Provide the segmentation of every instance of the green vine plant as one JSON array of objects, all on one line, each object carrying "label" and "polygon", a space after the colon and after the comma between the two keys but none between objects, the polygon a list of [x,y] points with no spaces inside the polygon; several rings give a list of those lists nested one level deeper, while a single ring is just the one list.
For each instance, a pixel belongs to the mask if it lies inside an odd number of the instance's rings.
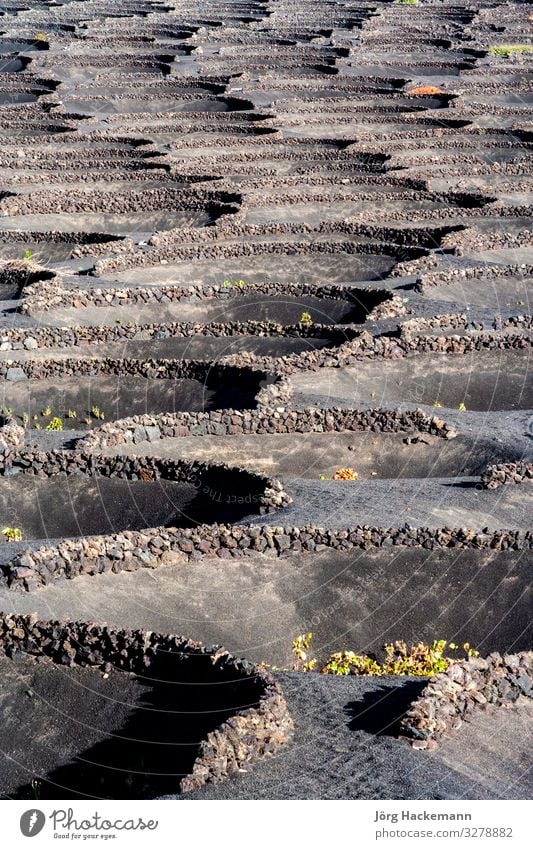
[{"label": "green vine plant", "polygon": [[30,249],[26,249],[23,255],[23,261],[27,262],[31,261],[33,257],[33,253]]},{"label": "green vine plant", "polygon": [[311,643],[313,636],[312,632],[300,635],[294,638],[292,645],[292,652],[295,657],[295,661],[293,665],[293,670],[306,672],[311,671],[316,667],[317,661],[316,659],[310,659],[309,654]]},{"label": "green vine plant", "polygon": [[303,311],[300,318],[300,323],[310,327],[314,324],[311,314],[307,311]]},{"label": "green vine plant", "polygon": [[[385,675],[432,676],[447,670],[450,665],[459,661],[478,656],[479,652],[471,647],[468,642],[461,645],[441,639],[428,644],[419,642],[408,647],[403,640],[384,645],[385,659],[382,664],[368,655],[346,650],[334,653],[329,658],[319,672],[323,674],[381,676]],[[317,659],[310,659],[313,633],[296,636],[292,644],[292,652],[295,657],[294,671],[313,671],[317,665]],[[444,652],[453,652],[452,657]]]},{"label": "green vine plant", "polygon": [[91,409],[91,413],[92,417],[98,420],[103,420],[105,419],[105,415],[103,411],[96,405],[94,405]]},{"label": "green vine plant", "polygon": [[63,422],[61,418],[56,416],[57,417],[53,417],[45,429],[48,431],[63,431]]},{"label": "green vine plant", "polygon": [[22,541],[23,535],[21,529],[16,527],[6,527],[2,529],[2,534],[6,541],[15,542]]},{"label": "green vine plant", "polygon": [[519,44],[515,45],[497,45],[489,47],[489,54],[500,57],[509,58],[511,55],[523,53],[533,53],[533,45],[523,44]]}]

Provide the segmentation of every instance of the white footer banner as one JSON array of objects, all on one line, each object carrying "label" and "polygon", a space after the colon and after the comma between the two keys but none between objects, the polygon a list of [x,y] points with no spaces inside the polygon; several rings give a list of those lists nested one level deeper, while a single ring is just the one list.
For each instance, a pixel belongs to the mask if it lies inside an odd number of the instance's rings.
[{"label": "white footer banner", "polygon": [[72,844],[100,846],[105,844],[122,849],[184,847],[199,849],[219,844],[237,849],[316,849],[383,847],[493,847],[523,848],[532,846],[532,803],[525,801],[187,801],[96,801],[38,802],[33,805],[28,802],[6,801],[0,806],[1,845],[6,848],[31,847],[35,849]]}]

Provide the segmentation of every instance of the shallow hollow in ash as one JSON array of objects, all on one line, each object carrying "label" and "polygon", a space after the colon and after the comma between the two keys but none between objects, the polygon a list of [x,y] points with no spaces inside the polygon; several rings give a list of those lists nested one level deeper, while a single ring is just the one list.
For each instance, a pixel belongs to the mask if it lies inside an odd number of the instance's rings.
[{"label": "shallow hollow in ash", "polygon": [[292,725],[280,688],[269,674],[217,647],[207,648],[183,637],[139,631],[116,631],[104,626],[81,622],[38,621],[36,616],[3,616],[0,620],[0,701],[6,721],[1,729],[3,764],[0,792],[12,798],[52,798],[148,798],[179,790],[196,789],[209,781],[219,781],[243,765],[277,749],[289,737]]},{"label": "shallow hollow in ash", "polygon": [[58,451],[46,454],[27,452],[16,455],[0,479],[0,515],[5,526],[21,529],[24,541],[55,539],[165,527],[193,527],[201,523],[236,522],[251,513],[259,514],[269,499],[264,495],[270,480],[242,469],[223,466],[164,460],[149,457],[125,459]]}]

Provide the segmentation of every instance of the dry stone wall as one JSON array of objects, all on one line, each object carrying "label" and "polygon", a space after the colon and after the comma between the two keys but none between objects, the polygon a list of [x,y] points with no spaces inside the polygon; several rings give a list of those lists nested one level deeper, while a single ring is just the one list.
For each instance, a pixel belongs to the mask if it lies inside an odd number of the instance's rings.
[{"label": "dry stone wall", "polygon": [[239,411],[230,410],[209,412],[164,414],[151,416],[137,416],[105,424],[84,437],[79,444],[88,452],[118,445],[145,441],[154,442],[171,437],[282,433],[301,433],[346,431],[405,432],[412,430],[428,433],[448,439],[454,438],[457,434],[453,427],[436,415],[428,416],[422,410],[408,411],[374,409],[360,410],[337,408],[312,408],[298,410],[279,408]]},{"label": "dry stone wall", "polygon": [[59,276],[48,282],[26,286],[21,311],[25,313],[48,311],[59,306],[80,308],[93,307],[125,306],[135,304],[145,305],[153,303],[164,303],[184,301],[205,301],[220,300],[230,303],[239,297],[260,294],[272,296],[302,296],[307,295],[349,301],[352,292],[356,297],[362,294],[375,301],[375,310],[382,303],[393,302],[389,306],[395,315],[403,314],[403,301],[387,289],[360,287],[341,287],[327,284],[321,285],[282,282],[228,281],[229,285],[219,284],[208,285],[202,284],[148,286],[107,288],[103,286],[84,289],[69,289],[63,283]]},{"label": "dry stone wall", "polygon": [[229,672],[238,680],[251,680],[257,693],[257,706],[238,711],[200,742],[198,754],[191,773],[182,779],[180,789],[185,792],[197,789],[207,783],[218,782],[247,765],[277,751],[291,736],[293,725],[281,688],[269,672],[244,660],[238,659],[219,647],[205,647],[200,643],[173,634],[160,634],[152,631],[113,629],[101,624],[79,622],[41,621],[34,615],[0,614],[0,651],[12,658],[25,654],[40,659],[47,658],[55,663],[70,666],[95,667],[107,673],[118,670],[142,674],[147,672],[158,653],[176,655],[176,665],[193,656],[207,656],[212,662],[214,683],[220,673]]},{"label": "dry stone wall", "polygon": [[488,489],[497,489],[502,486],[512,484],[518,484],[533,481],[533,463],[522,461],[505,463],[488,466],[486,470],[481,477],[481,482],[484,487]]},{"label": "dry stone wall", "polygon": [[25,440],[25,430],[20,426],[9,416],[0,416],[0,475],[5,467],[10,464],[17,453],[23,447]]},{"label": "dry stone wall", "polygon": [[458,730],[465,720],[470,720],[478,710],[492,706],[512,706],[521,696],[533,698],[533,651],[512,655],[491,654],[486,658],[475,658],[450,665],[447,671],[431,678],[419,697],[414,701],[402,720],[401,725],[403,734],[416,741],[423,741],[417,748],[426,748],[429,741],[434,741],[451,732]]},{"label": "dry stone wall", "polygon": [[[422,547],[429,550],[448,549],[532,550],[533,546],[533,532],[516,530],[491,530],[487,528],[479,532],[463,528],[436,528],[404,526],[393,528],[372,527],[365,525],[342,529],[327,529],[313,526],[293,527],[258,525],[200,525],[194,528],[157,528],[139,532],[127,531],[117,534],[65,540],[57,544],[17,553],[2,569],[4,581],[13,589],[32,591],[44,586],[85,574],[92,575],[107,572],[135,571],[141,568],[154,568],[167,564],[186,563],[190,560],[206,560],[206,567],[210,558],[239,559],[259,553],[282,556],[292,553],[319,552],[329,549],[344,551],[386,546]],[[273,486],[273,492],[264,494],[283,497]]]}]

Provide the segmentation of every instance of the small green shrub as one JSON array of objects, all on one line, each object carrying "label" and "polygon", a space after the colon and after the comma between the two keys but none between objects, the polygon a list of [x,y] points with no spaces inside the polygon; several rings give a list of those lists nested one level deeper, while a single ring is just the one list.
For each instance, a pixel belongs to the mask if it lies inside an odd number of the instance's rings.
[{"label": "small green shrub", "polygon": [[500,57],[508,58],[512,55],[522,53],[533,53],[533,45],[521,44],[516,45],[496,45],[489,48],[489,54]]},{"label": "small green shrub", "polygon": [[91,409],[91,414],[95,419],[100,420],[104,420],[105,416],[104,412],[100,410],[100,408],[96,405],[94,405]]},{"label": "small green shrub", "polygon": [[45,428],[48,431],[63,431],[63,420],[59,417],[54,417]]},{"label": "small green shrub", "polygon": [[2,533],[6,541],[18,542],[22,540],[22,531],[20,528],[12,527],[6,527],[2,529]]},{"label": "small green shrub", "polygon": [[375,675],[381,675],[381,668],[378,663],[367,656],[363,655],[359,655],[350,651],[343,651],[332,654],[325,665],[320,671],[325,674],[343,675],[356,674],[377,676]]},{"label": "small green shrub", "polygon": [[309,659],[309,651],[313,635],[311,631],[310,633],[299,635],[294,638],[292,645],[292,651],[295,656],[295,662],[293,666],[294,671],[302,671],[306,672],[314,669],[317,663],[316,659]]},{"label": "small green shrub", "polygon": [[33,257],[33,253],[30,249],[26,249],[23,255],[23,260],[26,261],[31,261],[32,257]]},{"label": "small green shrub", "polygon": [[300,318],[300,323],[308,326],[312,326],[314,322],[313,321],[311,314],[307,311],[303,311]]},{"label": "small green shrub", "polygon": [[[464,643],[461,647],[454,643],[441,639],[428,644],[419,642],[408,647],[404,640],[384,645],[385,659],[382,664],[365,654],[360,655],[352,651],[341,651],[332,654],[320,670],[321,674],[382,676],[386,675],[432,676],[445,671],[453,663],[463,659],[478,656],[478,652],[470,647],[470,643]],[[294,671],[312,671],[317,663],[316,659],[309,660],[313,633],[298,635],[293,641],[292,651],[296,659],[293,667]],[[462,649],[464,657],[444,655],[446,650],[455,653]]]}]

